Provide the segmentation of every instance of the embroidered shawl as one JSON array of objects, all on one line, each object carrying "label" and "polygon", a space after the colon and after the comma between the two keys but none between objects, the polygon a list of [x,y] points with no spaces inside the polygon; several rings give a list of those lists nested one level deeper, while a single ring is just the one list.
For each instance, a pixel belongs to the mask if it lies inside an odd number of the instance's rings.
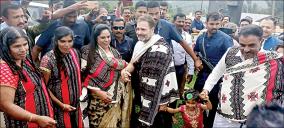
[{"label": "embroidered shawl", "polygon": [[226,60],[227,69],[224,75],[220,96],[220,103],[221,107],[220,114],[229,119],[237,121],[244,121],[251,110],[256,104],[261,104],[261,103],[274,101],[279,102],[283,102],[284,83],[283,79],[284,75],[284,60],[283,56],[273,52],[261,52],[254,58],[246,60],[242,62],[239,57],[233,56],[240,50],[237,48],[232,48],[228,53]]}]

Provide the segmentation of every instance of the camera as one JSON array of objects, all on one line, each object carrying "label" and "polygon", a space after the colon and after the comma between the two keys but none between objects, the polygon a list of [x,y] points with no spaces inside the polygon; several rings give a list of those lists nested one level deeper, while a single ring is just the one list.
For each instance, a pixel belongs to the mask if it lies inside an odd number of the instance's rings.
[{"label": "camera", "polygon": [[101,20],[106,21],[108,16],[101,16]]},{"label": "camera", "polygon": [[108,15],[106,16],[101,16],[101,18],[100,16],[101,20],[106,21],[113,21],[115,19],[115,15]]}]

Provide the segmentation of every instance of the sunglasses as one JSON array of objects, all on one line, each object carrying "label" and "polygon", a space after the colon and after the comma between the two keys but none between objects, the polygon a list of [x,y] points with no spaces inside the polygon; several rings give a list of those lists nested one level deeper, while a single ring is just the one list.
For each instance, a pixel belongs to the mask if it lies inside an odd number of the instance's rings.
[{"label": "sunglasses", "polygon": [[126,27],[122,26],[115,26],[111,27],[115,30],[119,30],[117,29],[122,30]]}]

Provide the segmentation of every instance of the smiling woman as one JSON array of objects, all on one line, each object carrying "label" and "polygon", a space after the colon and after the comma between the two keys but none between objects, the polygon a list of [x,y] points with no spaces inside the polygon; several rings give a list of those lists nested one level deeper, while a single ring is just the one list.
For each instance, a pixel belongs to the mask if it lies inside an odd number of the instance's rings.
[{"label": "smiling woman", "polygon": [[127,127],[122,116],[127,110],[122,111],[121,105],[122,106],[128,103],[126,100],[124,100],[126,92],[124,83],[120,81],[120,71],[128,64],[122,58],[117,50],[110,46],[111,38],[111,30],[107,25],[103,24],[99,24],[94,28],[92,33],[91,44],[83,48],[86,48],[88,52],[83,53],[83,59],[87,61],[87,66],[83,76],[87,76],[84,80],[84,84],[89,90],[90,101],[88,107],[88,115],[89,119],[90,127]]},{"label": "smiling woman", "polygon": [[55,114],[55,118],[58,120],[56,127],[76,127],[83,128],[82,114],[79,103],[79,98],[81,94],[81,88],[82,90],[80,72],[81,70],[79,58],[79,54],[76,50],[72,48],[73,44],[74,35],[72,30],[67,27],[60,27],[55,30],[53,40],[55,47],[43,57],[41,61],[40,67],[44,75],[45,81],[49,90],[49,93],[54,104],[53,108]]}]

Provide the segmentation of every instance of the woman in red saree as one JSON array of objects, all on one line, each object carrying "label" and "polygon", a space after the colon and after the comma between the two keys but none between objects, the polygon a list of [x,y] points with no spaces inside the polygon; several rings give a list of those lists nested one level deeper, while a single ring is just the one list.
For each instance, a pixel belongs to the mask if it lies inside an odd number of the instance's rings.
[{"label": "woman in red saree", "polygon": [[26,34],[19,28],[10,27],[1,31],[0,38],[0,79],[0,110],[4,112],[5,126],[1,125],[1,127],[25,128],[44,127],[54,127],[56,122],[53,119],[53,112],[47,90],[43,81],[41,75],[39,71],[31,60],[31,54],[28,48],[30,43],[28,38]]},{"label": "woman in red saree", "polygon": [[41,61],[40,67],[44,75],[45,81],[47,84],[51,98],[54,104],[53,105],[55,116],[56,121],[57,119],[57,127],[64,128],[62,127],[71,128],[83,128],[82,113],[80,108],[79,99],[81,92],[82,88],[81,84],[80,67],[79,54],[76,50],[72,48],[74,36],[72,30],[67,27],[60,27],[55,30],[53,42],[54,42],[54,49],[44,55]]}]

